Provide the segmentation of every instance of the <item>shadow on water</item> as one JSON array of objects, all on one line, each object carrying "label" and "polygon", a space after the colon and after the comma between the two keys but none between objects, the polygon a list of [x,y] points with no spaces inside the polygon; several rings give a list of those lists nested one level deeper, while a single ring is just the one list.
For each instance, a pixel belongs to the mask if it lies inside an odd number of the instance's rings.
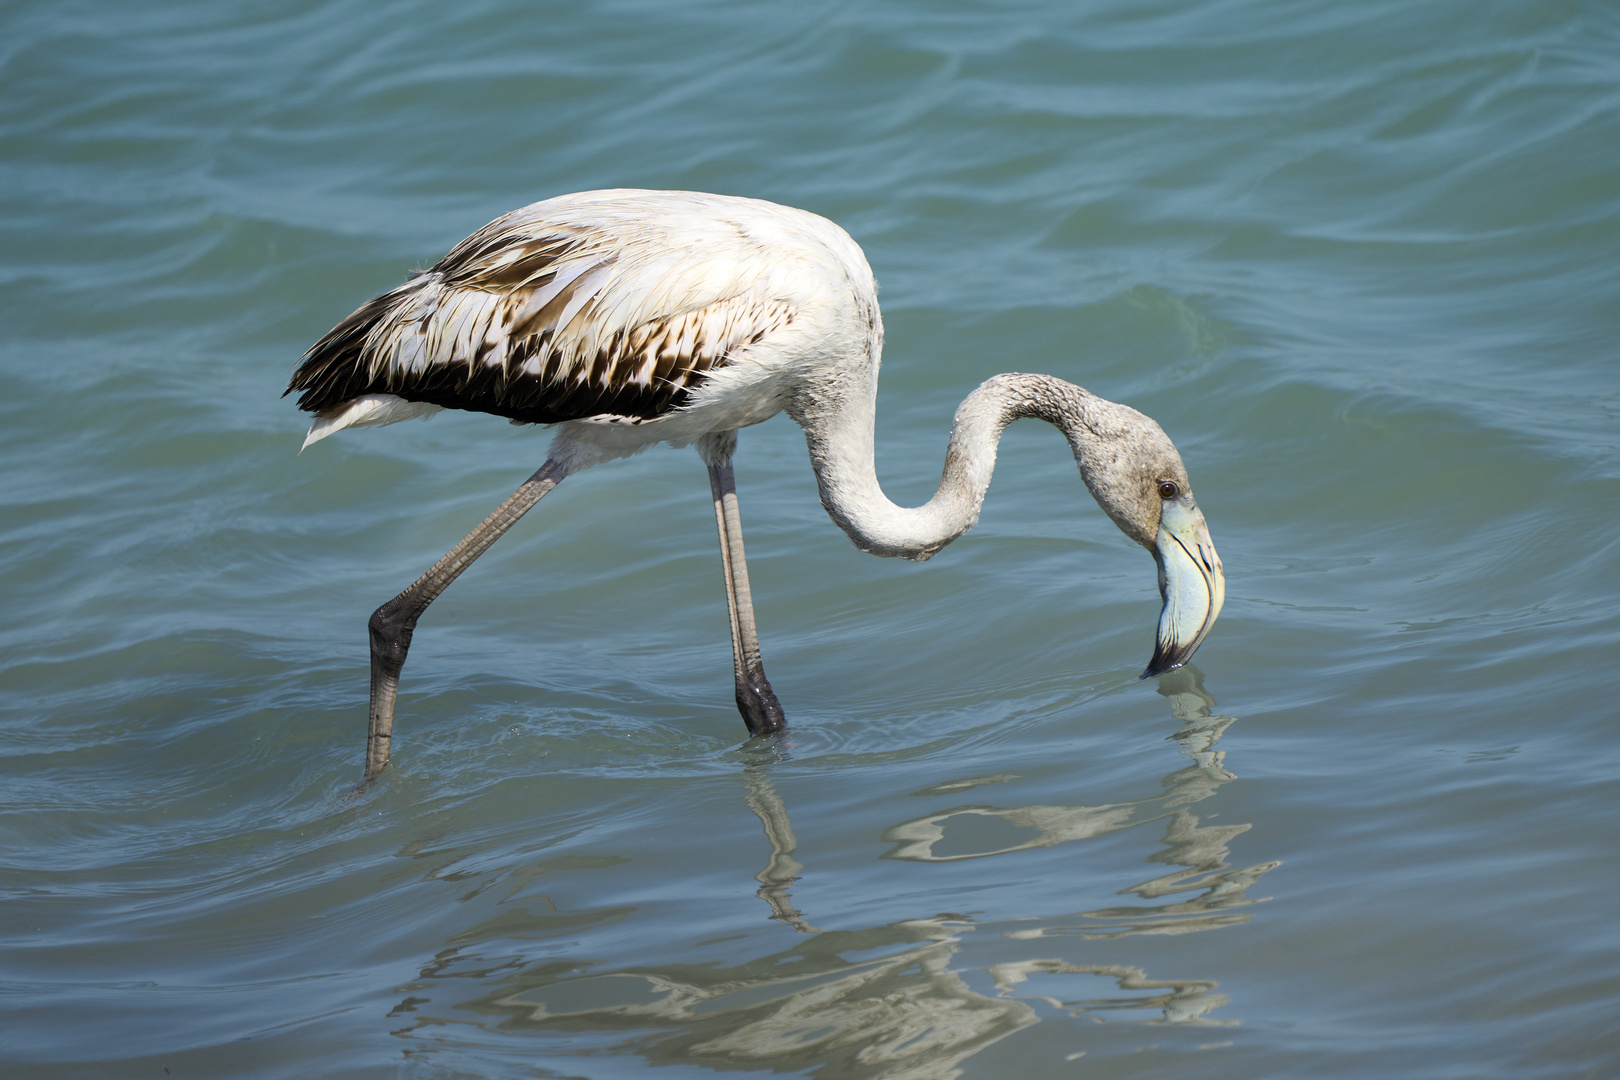
[{"label": "shadow on water", "polygon": [[[965,806],[907,821],[887,829],[888,858],[932,863],[982,858],[1082,839],[1157,821],[1165,821],[1164,848],[1147,860],[1180,868],[1120,891],[1147,900],[1047,920],[983,923],[960,914],[936,914],[858,930],[821,930],[794,906],[790,891],[802,870],[787,807],[769,778],[770,767],[786,754],[781,745],[749,752],[744,765],[747,804],[762,824],[771,854],[756,878],[770,918],[803,935],[792,947],[732,965],[699,962],[581,972],[592,965],[579,959],[507,963],[481,973],[490,990],[459,1007],[483,1018],[483,1027],[561,1037],[549,1053],[632,1053],[655,1065],[807,1072],[812,1076],[929,1080],[959,1076],[958,1064],[1040,1019],[1034,1002],[1076,1017],[1131,1011],[1150,1023],[1226,1027],[1240,1022],[1207,1015],[1228,1002],[1213,979],[1155,979],[1139,966],[1034,958],[978,966],[958,960],[968,935],[990,931],[1003,940],[1028,941],[1067,935],[1094,938],[1181,934],[1241,924],[1253,916],[1247,890],[1279,862],[1229,869],[1227,844],[1250,825],[1205,826],[1191,809],[1234,778],[1216,744],[1233,718],[1217,715],[1197,672],[1184,669],[1160,678],[1159,689],[1181,727],[1170,737],[1191,763],[1165,776],[1158,795],[1105,806]],[[1031,834],[1015,844],[972,851],[946,849],[957,825],[989,818]],[[508,936],[509,925],[463,934],[408,989],[418,995],[433,987],[452,955]],[[443,1039],[443,1019],[421,1018],[395,1034]],[[1010,778],[1000,776],[941,785],[941,794]],[[413,1013],[427,998],[407,997],[394,1014]],[[1189,891],[1197,896],[1167,905],[1151,901]]]}]

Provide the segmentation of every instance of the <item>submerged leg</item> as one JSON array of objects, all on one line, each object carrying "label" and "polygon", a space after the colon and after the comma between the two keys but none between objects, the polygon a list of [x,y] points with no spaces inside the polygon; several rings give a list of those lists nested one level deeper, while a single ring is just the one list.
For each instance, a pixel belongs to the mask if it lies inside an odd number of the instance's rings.
[{"label": "submerged leg", "polygon": [[550,459],[513,494],[411,586],[377,609],[370,618],[371,678],[370,707],[365,775],[368,780],[382,772],[388,763],[398,680],[418,619],[433,600],[567,474],[565,468]]},{"label": "submerged leg", "polygon": [[786,723],[784,713],[765,675],[759,646],[745,558],[731,458],[735,445],[735,432],[704,436],[697,448],[707,464],[715,510],[730,616],[737,706],[751,736],[783,729]]}]

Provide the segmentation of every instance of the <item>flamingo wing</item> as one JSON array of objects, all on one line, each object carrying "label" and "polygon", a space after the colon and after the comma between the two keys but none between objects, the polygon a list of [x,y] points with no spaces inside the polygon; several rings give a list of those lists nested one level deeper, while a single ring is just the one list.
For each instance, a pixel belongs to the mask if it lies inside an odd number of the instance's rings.
[{"label": "flamingo wing", "polygon": [[[695,196],[690,205],[662,203],[654,213],[637,192],[618,199],[560,199],[534,204],[501,217],[461,242],[434,266],[363,305],[310,348],[290,381],[301,408],[334,420],[357,399],[391,396],[403,403],[488,412],[522,422],[549,423],[602,415],[647,422],[679,409],[710,371],[732,361],[733,353],[793,321],[794,302],[771,289],[773,254],[743,226]],[[398,419],[432,409],[398,410]]]}]

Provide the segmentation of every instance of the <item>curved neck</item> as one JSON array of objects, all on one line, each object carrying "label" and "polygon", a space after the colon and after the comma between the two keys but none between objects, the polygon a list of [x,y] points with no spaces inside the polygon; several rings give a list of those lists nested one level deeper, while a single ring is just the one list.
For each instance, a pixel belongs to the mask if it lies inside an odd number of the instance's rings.
[{"label": "curved neck", "polygon": [[1009,373],[991,377],[964,400],[956,413],[940,484],[934,496],[921,507],[907,508],[896,505],[882,493],[875,471],[875,377],[868,386],[846,387],[844,393],[798,401],[790,411],[804,429],[824,508],[860,549],[879,556],[896,556],[920,561],[927,559],[975,525],[993,473],[999,440],[1008,425],[1020,418],[1040,418],[1058,427],[1066,436],[1090,488],[1087,460],[1100,449],[1107,412],[1121,408],[1071,383],[1049,376]]}]

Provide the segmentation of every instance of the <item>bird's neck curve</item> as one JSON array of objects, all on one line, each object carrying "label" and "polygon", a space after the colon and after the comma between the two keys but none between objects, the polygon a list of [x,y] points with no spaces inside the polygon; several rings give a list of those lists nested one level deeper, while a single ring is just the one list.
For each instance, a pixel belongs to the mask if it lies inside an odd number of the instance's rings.
[{"label": "bird's neck curve", "polygon": [[1086,467],[1092,455],[1102,451],[1108,411],[1121,408],[1067,381],[1044,375],[1006,373],[991,377],[964,400],[956,412],[939,488],[925,505],[913,508],[899,507],[883,494],[875,472],[875,378],[867,385],[846,385],[828,393],[802,395],[788,410],[804,430],[823,505],[829,514],[861,550],[877,555],[924,561],[975,525],[993,473],[999,441],[1007,426],[1021,418],[1037,418],[1051,423],[1065,433],[1093,496],[1098,494]]}]

